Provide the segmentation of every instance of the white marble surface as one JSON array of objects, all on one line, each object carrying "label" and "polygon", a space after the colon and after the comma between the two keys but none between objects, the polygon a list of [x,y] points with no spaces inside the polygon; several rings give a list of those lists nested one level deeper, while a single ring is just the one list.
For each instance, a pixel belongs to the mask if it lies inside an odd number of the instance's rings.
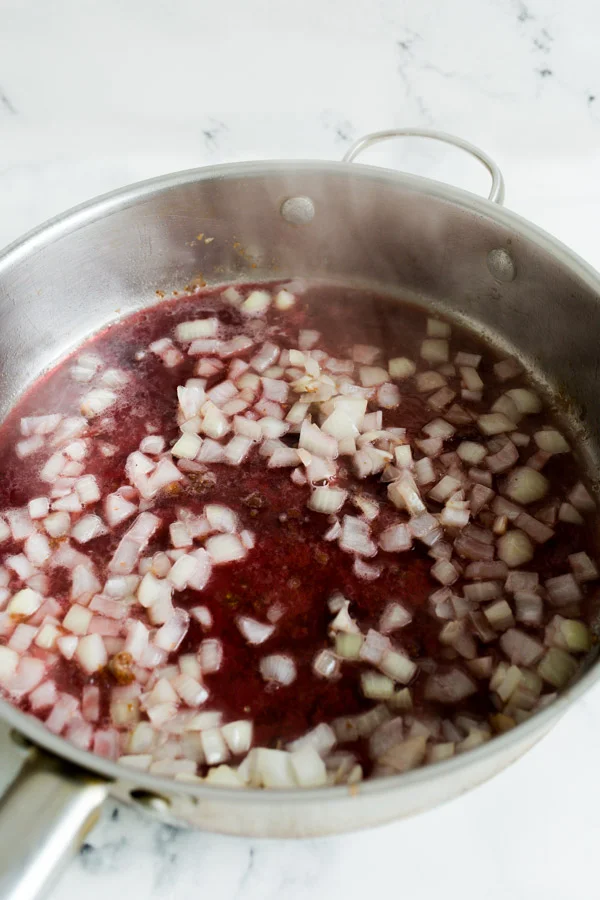
[{"label": "white marble surface", "polygon": [[[103,0],[102,4],[79,0],[0,0],[0,245],[70,205],[117,186],[169,170],[233,160],[284,157],[339,158],[354,138],[370,130],[412,124],[447,129],[479,144],[499,160],[508,182],[507,205],[548,229],[600,268],[597,225],[600,202],[600,74],[597,45],[600,13],[594,0],[452,0],[304,0],[303,4],[260,0],[231,0],[222,4],[201,0]],[[51,896],[52,900],[99,899],[111,895],[184,900],[202,895],[216,900],[284,898],[355,898],[392,893],[420,900],[442,893],[450,898],[563,900],[569,894],[590,893],[597,882],[596,855],[600,837],[600,813],[595,790],[600,739],[600,690],[594,691],[524,760],[471,794],[416,819],[337,839],[293,843],[257,842],[180,832],[142,820],[134,811],[111,808]],[[370,157],[485,192],[485,174],[453,152],[416,143]],[[3,739],[0,750],[7,778],[12,755]]]}]

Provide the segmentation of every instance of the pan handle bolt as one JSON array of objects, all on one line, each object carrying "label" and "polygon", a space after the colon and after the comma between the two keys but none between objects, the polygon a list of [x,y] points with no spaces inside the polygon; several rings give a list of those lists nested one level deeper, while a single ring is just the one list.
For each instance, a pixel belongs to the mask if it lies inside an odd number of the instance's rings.
[{"label": "pan handle bolt", "polygon": [[490,274],[497,280],[501,282],[510,282],[514,280],[516,276],[516,266],[510,254],[504,249],[492,249],[487,256],[487,264]]},{"label": "pan handle bolt", "polygon": [[290,224],[295,225],[305,225],[310,223],[313,219],[315,215],[315,209],[313,201],[309,197],[303,196],[287,198],[280,207],[280,213],[285,220]]}]

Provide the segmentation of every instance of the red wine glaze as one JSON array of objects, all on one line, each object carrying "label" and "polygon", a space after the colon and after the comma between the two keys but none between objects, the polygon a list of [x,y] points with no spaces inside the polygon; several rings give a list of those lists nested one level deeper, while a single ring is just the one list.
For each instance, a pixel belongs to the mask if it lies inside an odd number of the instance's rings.
[{"label": "red wine glaze", "polygon": [[[376,626],[387,601],[397,600],[413,613],[412,623],[394,635],[394,642],[415,661],[449,656],[438,640],[439,624],[426,604],[430,594],[441,586],[431,576],[428,548],[416,542],[409,554],[379,554],[385,570],[375,582],[360,581],[352,571],[352,557],[323,539],[325,518],[306,509],[307,489],[290,481],[290,469],[268,469],[256,454],[240,467],[212,464],[206,477],[199,474],[161,494],[152,509],[164,522],[143,555],[168,548],[168,528],[180,504],[199,514],[207,501],[228,505],[256,536],[256,546],[243,561],[216,568],[202,593],[187,589],[177,594],[177,606],[189,609],[200,604],[210,607],[214,625],[207,634],[193,618],[182,645],[168,660],[175,661],[181,653],[195,652],[204,637],[217,637],[224,643],[224,661],[220,671],[204,677],[210,696],[205,708],[221,710],[227,719],[253,719],[255,745],[279,748],[321,722],[372,708],[373,702],[362,695],[359,678],[363,665],[345,664],[337,682],[316,677],[310,666],[317,650],[332,646],[326,632],[332,615],[325,602],[337,589],[351,601],[351,612],[363,629]],[[177,323],[214,313],[226,327],[226,337],[251,330],[265,339],[271,337],[284,347],[296,347],[298,329],[311,328],[321,332],[318,347],[337,357],[348,356],[354,343],[381,346],[385,357],[404,356],[415,358],[425,334],[426,316],[419,310],[364,291],[322,285],[309,289],[289,312],[270,311],[267,322],[247,319],[220,297],[221,288],[179,298],[142,311],[110,327],[78,349],[97,353],[107,365],[123,369],[134,378],[117,406],[91,421],[88,435],[116,446],[113,457],[96,456],[85,469],[96,476],[104,495],[126,483],[125,462],[151,428],[171,443],[178,437],[176,386],[192,376],[196,359],[186,356],[182,365],[169,369],[147,348],[151,342],[171,333]],[[76,409],[83,389],[69,378],[69,358],[35,384],[9,415],[0,432],[0,510],[25,505],[30,498],[47,493],[48,486],[37,477],[47,453],[19,460],[14,452],[21,417]],[[542,578],[565,572],[567,554],[585,548],[592,554],[595,541],[589,530],[561,523],[554,538],[537,551],[535,565]],[[88,677],[76,663],[58,656],[51,673],[59,688],[78,695],[84,683],[101,686],[103,723],[109,725],[107,695],[116,682],[109,669]],[[405,427],[412,438],[433,415],[411,381],[401,383],[402,403],[385,414],[386,426]],[[297,663],[297,679],[288,687],[267,686],[258,671],[259,660],[267,653],[291,653]],[[284,609],[273,636],[263,646],[248,645],[235,625],[235,616],[248,615],[263,621],[274,604]],[[341,459],[338,484],[373,496],[382,502],[378,528],[398,517],[386,501],[386,485],[373,478],[361,481],[352,474],[348,460]],[[558,456],[551,459],[543,472],[551,481],[553,495],[560,497],[577,479],[577,466],[571,457]],[[97,538],[85,547],[101,574],[130,521],[108,536]],[[484,354],[479,371],[485,382],[492,382],[493,355],[470,335],[454,331],[451,348]],[[483,716],[495,712],[486,682],[479,682],[480,690],[461,705],[462,710]],[[51,593],[65,608],[69,606],[69,580],[64,569],[53,571]],[[421,677],[412,686],[415,712],[439,713],[439,706],[423,700]],[[475,426],[459,427],[447,450],[466,438],[482,439]],[[532,416],[518,428],[531,434],[547,416]],[[353,744],[367,773],[371,764],[363,748]],[[487,410],[495,396],[491,392],[479,409]],[[18,546],[4,544],[2,551],[20,553]],[[221,372],[209,380],[207,389],[222,379]],[[506,387],[498,383],[493,389],[498,396]],[[295,446],[294,436],[286,436],[286,443]]]}]

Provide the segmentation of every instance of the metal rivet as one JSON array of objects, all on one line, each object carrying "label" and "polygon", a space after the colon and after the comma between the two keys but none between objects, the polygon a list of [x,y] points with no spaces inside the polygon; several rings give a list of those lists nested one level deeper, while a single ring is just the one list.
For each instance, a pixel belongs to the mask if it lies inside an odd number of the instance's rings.
[{"label": "metal rivet", "polygon": [[280,210],[281,215],[288,223],[296,225],[304,225],[309,223],[313,220],[315,213],[314,202],[308,197],[301,196],[289,198],[282,203]]},{"label": "metal rivet", "polygon": [[516,276],[516,269],[514,261],[506,249],[494,249],[489,252],[487,256],[487,263],[489,271],[496,280],[503,282],[511,282]]},{"label": "metal rivet", "polygon": [[160,795],[140,789],[131,791],[130,795],[133,800],[148,811],[161,815],[167,814],[170,806],[170,801],[166,798]]}]

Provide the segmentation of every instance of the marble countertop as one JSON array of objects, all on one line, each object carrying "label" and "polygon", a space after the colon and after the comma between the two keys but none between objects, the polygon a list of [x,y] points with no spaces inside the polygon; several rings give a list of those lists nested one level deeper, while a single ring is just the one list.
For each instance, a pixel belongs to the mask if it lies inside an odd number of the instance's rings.
[{"label": "marble countertop", "polygon": [[[304,0],[301,5],[262,0],[233,0],[221,5],[200,0],[104,0],[99,4],[76,0],[0,0],[0,246],[62,209],[112,188],[167,171],[234,160],[265,158],[340,158],[354,138],[372,130],[410,125],[448,130],[480,145],[499,161],[507,181],[507,206],[549,230],[600,269],[597,223],[600,195],[600,75],[597,46],[600,12],[594,0],[453,0],[452,4],[431,0]],[[108,805],[100,825],[50,896],[52,900],[99,900],[115,892],[141,900],[190,900],[200,895],[216,900],[356,898],[400,893],[414,900],[426,900],[439,893],[451,898],[563,900],[568,894],[587,893],[597,881],[596,860],[600,837],[600,805],[594,800],[600,728],[600,687],[577,705],[539,746],[493,781],[443,807],[411,820],[344,837],[289,843],[235,839],[180,831],[145,820],[136,811]],[[366,158],[486,193],[485,173],[455,151],[408,141]],[[7,781],[15,758],[4,733],[0,733],[1,780]]]}]

